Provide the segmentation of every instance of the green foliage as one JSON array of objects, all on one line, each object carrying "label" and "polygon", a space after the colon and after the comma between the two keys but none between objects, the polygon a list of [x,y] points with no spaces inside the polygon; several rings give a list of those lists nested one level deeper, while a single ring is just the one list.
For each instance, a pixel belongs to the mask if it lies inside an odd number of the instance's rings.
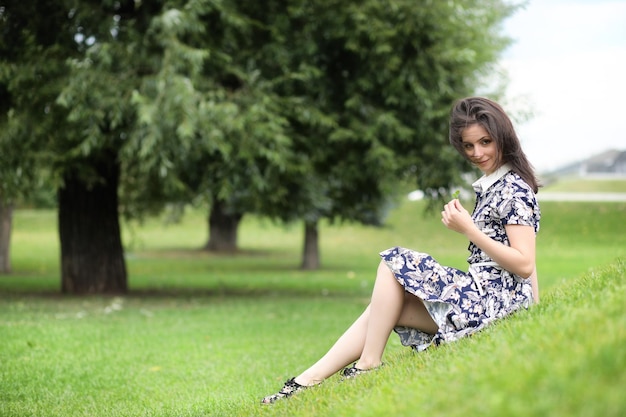
[{"label": "green foliage", "polygon": [[[0,143],[0,197],[5,201],[14,201],[30,194],[32,190],[40,181],[37,177],[41,175],[50,175],[49,171],[40,169],[40,161],[47,156],[47,151],[40,141],[46,141],[63,129],[63,122],[57,118],[58,114],[53,104],[60,87],[60,81],[67,72],[63,55],[68,43],[66,27],[61,29],[53,26],[58,19],[63,19],[63,2],[39,4],[11,0],[0,7],[0,23],[2,27],[0,34]],[[66,57],[71,55],[71,51],[67,51]]]},{"label": "green foliage", "polygon": [[[453,99],[474,92],[480,81],[507,42],[498,32],[499,23],[515,9],[499,1],[416,2],[407,0],[352,2],[229,2],[188,1],[137,3],[86,0],[56,4],[54,8],[34,12],[31,5],[12,2],[2,9],[2,17],[12,28],[3,39],[2,81],[12,119],[7,148],[24,142],[19,154],[31,155],[39,148],[45,162],[60,170],[77,169],[88,184],[98,180],[90,159],[114,150],[123,165],[122,196],[129,215],[171,201],[218,198],[242,209],[285,219],[304,216],[352,219],[378,223],[396,178],[408,172],[417,177],[419,188],[436,191],[448,185],[462,166],[446,144],[447,112]],[[12,159],[2,166],[13,167],[18,163]],[[44,25],[41,13],[49,13]]]},{"label": "green foliage", "polygon": [[162,52],[158,71],[142,79],[141,85],[133,92],[133,101],[139,113],[132,143],[124,151],[126,181],[123,190],[127,213],[141,212],[146,207],[154,206],[157,210],[166,202],[189,203],[222,201],[241,212],[260,211],[284,196],[278,192],[279,184],[273,177],[284,168],[285,160],[289,155],[289,140],[285,133],[286,121],[278,112],[275,98],[265,90],[267,82],[254,67],[247,65],[235,55],[248,53],[236,41],[246,25],[227,3],[189,2],[177,9],[166,9],[152,21],[148,36],[160,45]]},{"label": "green foliage", "polygon": [[242,13],[255,19],[253,39],[263,39],[254,58],[263,75],[274,80],[274,91],[286,101],[284,108],[292,130],[296,160],[281,181],[290,189],[290,206],[280,212],[287,216],[295,210],[296,217],[314,221],[320,218],[356,220],[366,223],[380,223],[400,178],[413,177],[420,188],[435,196],[457,179],[465,164],[447,143],[447,125],[449,108],[454,99],[477,92],[480,81],[507,42],[498,32],[499,23],[515,9],[500,2],[425,2],[421,7],[414,2],[397,0],[389,2],[370,1],[360,2],[323,1],[315,2],[292,2],[284,9],[277,1],[261,6],[251,2],[240,5]]},{"label": "green foliage", "polygon": [[49,174],[55,187],[70,177],[87,190],[107,178],[97,170],[103,160],[113,160],[111,166],[121,166],[121,211],[129,218],[161,210],[168,205],[219,203],[234,213],[254,213],[284,221],[344,220],[380,225],[397,195],[398,182],[410,177],[429,196],[441,196],[467,167],[446,141],[448,112],[454,98],[476,93],[507,41],[499,32],[501,22],[516,8],[501,0],[439,2],[406,0],[378,1],[223,1],[189,0],[142,2],[101,0],[67,0],[43,6],[12,1],[0,10],[0,18],[8,24],[0,45],[5,60],[0,67],[0,94],[9,98],[2,107],[0,150],[10,150],[4,157],[1,196],[8,196],[27,186],[23,175]]}]

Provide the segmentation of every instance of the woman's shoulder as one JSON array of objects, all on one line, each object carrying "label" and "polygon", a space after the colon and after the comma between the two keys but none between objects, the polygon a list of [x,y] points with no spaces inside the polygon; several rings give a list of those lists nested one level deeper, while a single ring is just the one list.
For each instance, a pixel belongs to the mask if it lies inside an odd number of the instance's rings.
[{"label": "woman's shoulder", "polygon": [[514,187],[517,191],[522,192],[528,193],[534,196],[534,192],[532,188],[519,174],[512,170],[503,176],[503,182],[504,186]]},{"label": "woman's shoulder", "polygon": [[508,219],[507,224],[521,224],[534,225],[536,233],[539,229],[539,223],[541,216],[541,212],[534,192],[531,186],[522,179],[521,176],[513,171],[509,171],[503,178],[502,187],[499,194],[500,202],[498,210],[502,217]]}]

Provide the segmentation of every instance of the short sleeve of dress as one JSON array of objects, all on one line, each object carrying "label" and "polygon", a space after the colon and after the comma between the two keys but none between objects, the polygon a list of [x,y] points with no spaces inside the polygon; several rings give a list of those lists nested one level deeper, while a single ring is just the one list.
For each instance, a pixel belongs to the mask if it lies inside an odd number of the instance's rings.
[{"label": "short sleeve of dress", "polygon": [[500,203],[497,208],[498,215],[504,225],[510,224],[525,225],[532,226],[537,233],[539,230],[540,210],[535,195],[530,188],[525,182],[515,181],[506,181],[501,193],[501,198]]}]

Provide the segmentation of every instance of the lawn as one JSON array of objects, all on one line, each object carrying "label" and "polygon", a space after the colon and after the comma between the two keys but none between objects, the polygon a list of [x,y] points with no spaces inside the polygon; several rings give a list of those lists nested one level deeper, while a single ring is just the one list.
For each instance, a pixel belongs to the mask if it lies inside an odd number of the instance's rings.
[{"label": "lawn", "polygon": [[581,193],[593,192],[626,193],[626,179],[623,177],[596,179],[588,179],[575,176],[570,177],[564,177],[560,178],[556,181],[551,183],[546,186],[545,190],[551,192],[583,192]]},{"label": "lawn", "polygon": [[257,402],[322,354],[367,303],[379,251],[395,243],[428,251],[445,264],[462,267],[466,257],[466,240],[441,226],[436,213],[424,214],[422,202],[406,202],[392,211],[386,228],[372,228],[353,225],[322,226],[322,270],[311,272],[298,271],[302,233],[300,225],[284,227],[251,217],[245,219],[240,232],[241,254],[217,257],[197,250],[206,240],[205,213],[190,212],[180,224],[166,225],[159,219],[150,219],[141,225],[124,225],[131,293],[122,297],[76,297],[59,295],[58,246],[54,211],[17,211],[13,241],[13,275],[0,277],[0,416],[264,416],[505,415],[540,415],[619,416],[626,407],[621,391],[626,382],[625,288],[626,231],[626,203],[542,203],[543,220],[538,242],[538,263],[543,299],[540,305],[503,322],[472,338],[415,355],[391,336],[385,359],[389,367],[346,384],[333,377],[319,387],[283,403],[262,407]]}]

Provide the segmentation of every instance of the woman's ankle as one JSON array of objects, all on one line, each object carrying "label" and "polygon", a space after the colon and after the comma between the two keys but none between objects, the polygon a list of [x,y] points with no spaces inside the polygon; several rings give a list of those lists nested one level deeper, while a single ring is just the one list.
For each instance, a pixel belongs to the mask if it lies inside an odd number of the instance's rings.
[{"label": "woman's ankle", "polygon": [[322,379],[316,378],[309,375],[305,373],[303,373],[294,378],[294,381],[300,385],[308,387],[320,384],[324,380]]}]

